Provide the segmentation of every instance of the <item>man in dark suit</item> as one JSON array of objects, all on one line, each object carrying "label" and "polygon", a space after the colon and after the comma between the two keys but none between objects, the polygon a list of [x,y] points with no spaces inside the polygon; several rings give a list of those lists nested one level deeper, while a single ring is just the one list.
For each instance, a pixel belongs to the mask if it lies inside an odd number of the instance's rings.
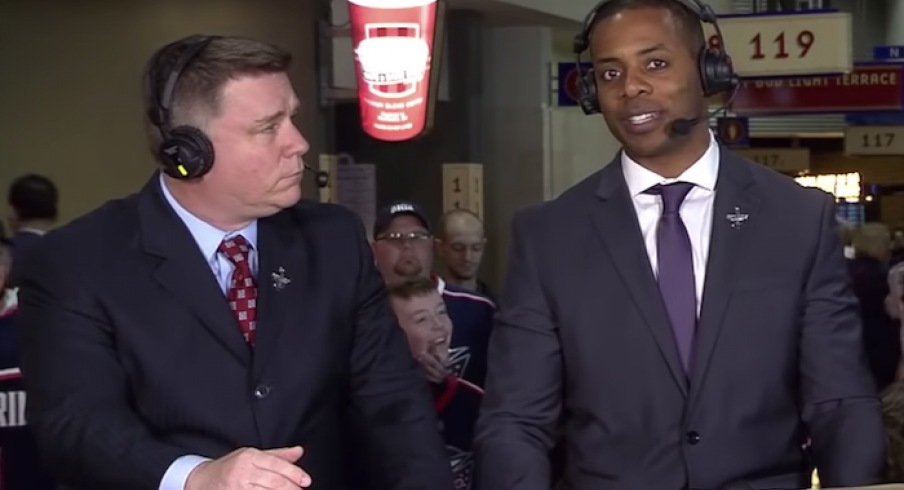
[{"label": "man in dark suit", "polygon": [[[163,168],[138,194],[109,203],[45,237],[23,267],[20,314],[24,375],[28,382],[28,419],[51,469],[62,483],[79,490],[224,490],[254,488],[277,490],[360,490],[349,485],[351,439],[374,447],[375,482],[396,490],[451,490],[451,474],[423,373],[408,352],[403,333],[393,317],[360,220],[341,207],[299,201],[306,141],[290,119],[300,107],[286,73],[291,59],[284,50],[246,38],[193,36],[163,47],[149,63],[145,83],[151,143]],[[349,405],[363,433],[347,434]]]},{"label": "man in dark suit", "polygon": [[704,41],[698,17],[677,0],[614,0],[599,10],[590,39],[595,103],[624,150],[605,168],[554,200],[523,211],[514,221],[510,263],[489,354],[489,373],[476,443],[478,488],[496,490],[548,490],[551,485],[550,451],[561,436],[567,453],[561,488],[571,490],[792,489],[809,487],[810,462],[803,445],[812,438],[812,455],[825,487],[869,485],[882,481],[885,450],[879,404],[864,358],[856,303],[850,291],[831,196],[809,189],[719,147],[706,125],[706,107],[698,61]]}]

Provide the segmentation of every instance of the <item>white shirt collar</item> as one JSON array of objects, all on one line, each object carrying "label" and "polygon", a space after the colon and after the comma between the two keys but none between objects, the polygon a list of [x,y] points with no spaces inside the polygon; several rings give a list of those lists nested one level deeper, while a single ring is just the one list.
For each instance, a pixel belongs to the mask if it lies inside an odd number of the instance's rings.
[{"label": "white shirt collar", "polygon": [[257,221],[253,222],[247,227],[241,230],[233,231],[227,231],[221,230],[202,220],[187,210],[176,200],[167,187],[161,173],[160,184],[164,197],[189,230],[197,243],[205,259],[210,260],[214,258],[222,241],[241,234],[249,243],[253,249],[257,250]]},{"label": "white shirt collar", "polygon": [[436,283],[437,287],[437,291],[438,291],[440,295],[443,295],[445,291],[446,287],[446,283],[445,282],[439,275],[433,274],[432,276],[431,274],[431,279]]},{"label": "white shirt collar", "polygon": [[720,160],[720,150],[713,134],[710,131],[710,145],[702,157],[677,178],[669,179],[663,177],[635,162],[622,151],[621,158],[623,174],[632,198],[636,197],[654,186],[680,181],[690,183],[709,191],[714,191],[718,175]]}]

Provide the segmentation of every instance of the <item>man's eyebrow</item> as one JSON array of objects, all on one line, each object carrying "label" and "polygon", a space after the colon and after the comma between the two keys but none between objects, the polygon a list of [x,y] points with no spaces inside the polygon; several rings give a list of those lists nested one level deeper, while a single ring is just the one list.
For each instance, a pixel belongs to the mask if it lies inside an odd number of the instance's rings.
[{"label": "man's eyebrow", "polygon": [[282,119],[286,116],[286,112],[282,110],[273,114],[265,116],[256,120],[255,123],[256,126],[264,126],[275,123]]},{"label": "man's eyebrow", "polygon": [[[637,55],[643,56],[654,52],[664,50],[668,50],[667,46],[661,43],[656,43],[658,44],[648,47],[644,48],[638,51]],[[618,62],[619,58],[609,57],[603,58],[596,58],[594,63],[600,64]]]}]

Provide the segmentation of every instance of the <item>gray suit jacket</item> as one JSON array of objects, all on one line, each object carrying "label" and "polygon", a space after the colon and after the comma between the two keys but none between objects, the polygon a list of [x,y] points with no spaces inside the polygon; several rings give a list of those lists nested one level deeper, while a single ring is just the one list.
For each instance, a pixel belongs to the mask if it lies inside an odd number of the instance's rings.
[{"label": "gray suit jacket", "polygon": [[[716,191],[712,234],[693,369],[688,377],[683,370],[618,159],[556,199],[521,212],[514,220],[510,262],[500,305],[499,321],[491,340],[487,386],[476,441],[478,490],[550,490],[549,453],[563,429],[567,454],[563,487],[572,490],[786,489],[809,488],[810,459],[801,446],[809,435],[813,441],[812,455],[825,487],[880,483],[885,463],[885,447],[879,402],[863,355],[857,305],[849,287],[831,196],[803,186],[723,149]],[[750,216],[740,227],[732,227],[727,216],[737,212]]]}]

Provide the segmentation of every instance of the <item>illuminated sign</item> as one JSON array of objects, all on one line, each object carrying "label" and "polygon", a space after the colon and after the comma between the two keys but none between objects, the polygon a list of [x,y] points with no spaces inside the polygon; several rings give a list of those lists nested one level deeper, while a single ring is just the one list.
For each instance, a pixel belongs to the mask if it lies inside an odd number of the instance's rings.
[{"label": "illuminated sign", "polygon": [[349,13],[355,57],[360,111],[364,131],[374,138],[385,141],[405,141],[423,134],[432,126],[432,112],[438,86],[438,69],[442,48],[444,0],[349,0]]},{"label": "illuminated sign", "polygon": [[861,179],[859,173],[848,173],[844,174],[832,174],[803,176],[795,178],[796,182],[805,187],[815,187],[832,194],[838,199],[843,199],[848,202],[856,202],[860,200],[861,192]]},{"label": "illuminated sign", "polygon": [[811,113],[837,113],[861,111],[904,111],[904,65],[856,66],[851,73],[842,75],[780,78],[764,78],[744,80],[731,106],[733,112],[746,115]]},{"label": "illuminated sign", "polygon": [[[775,15],[732,15],[719,17],[719,23],[725,42],[726,51],[730,55],[735,72],[744,77],[779,76],[843,73],[850,71],[853,62],[852,43],[852,17],[850,13],[824,12],[797,12]],[[718,39],[712,26],[704,24],[711,47],[718,47]]]}]

